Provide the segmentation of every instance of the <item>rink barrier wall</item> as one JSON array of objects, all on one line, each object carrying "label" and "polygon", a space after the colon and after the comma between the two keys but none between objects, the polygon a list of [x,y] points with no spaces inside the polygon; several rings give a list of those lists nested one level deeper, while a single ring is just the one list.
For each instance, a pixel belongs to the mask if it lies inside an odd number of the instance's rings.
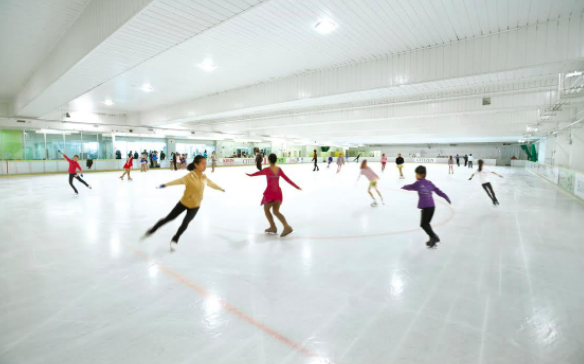
[{"label": "rink barrier wall", "polygon": [[[66,160],[37,160],[33,161],[0,161],[0,175],[21,175],[34,174],[67,173],[69,164]],[[91,169],[87,169],[85,165],[86,160],[80,160],[79,163],[84,172],[122,171],[126,160],[114,159],[107,159],[103,160],[95,159]],[[216,165],[221,166],[234,166],[255,165],[255,158],[220,158]],[[410,163],[414,164],[441,163],[446,165],[448,158],[404,158],[406,164]],[[278,158],[278,164],[286,164],[312,163],[312,158],[307,157],[289,158]],[[373,162],[380,162],[380,157],[361,157],[359,161],[366,160]],[[170,160],[164,160],[159,163],[161,169],[166,169],[170,167]],[[139,160],[133,160],[133,169],[140,171],[140,166]],[[496,159],[485,159],[485,165],[496,165]],[[264,158],[262,164],[267,166],[267,158]],[[355,158],[348,158],[347,163],[351,163]],[[321,157],[319,157],[319,163],[325,163]],[[388,160],[388,165],[395,162],[392,160]],[[333,158],[333,163],[336,163],[336,158]]]},{"label": "rink barrier wall", "polygon": [[546,164],[537,162],[527,162],[525,168],[531,172],[543,178],[549,182],[555,185],[563,191],[578,199],[579,201],[584,202],[584,173],[566,168]]}]

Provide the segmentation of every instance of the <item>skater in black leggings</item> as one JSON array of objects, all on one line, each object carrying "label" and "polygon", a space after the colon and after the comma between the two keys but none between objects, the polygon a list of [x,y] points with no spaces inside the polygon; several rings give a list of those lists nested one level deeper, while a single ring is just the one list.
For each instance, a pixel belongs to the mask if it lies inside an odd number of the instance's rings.
[{"label": "skater in black leggings", "polygon": [[317,164],[318,161],[317,152],[318,151],[314,150],[314,155],[312,161],[314,161],[314,167],[313,171],[319,171],[319,168]]},{"label": "skater in black leggings", "polygon": [[86,183],[77,173],[77,171],[82,172],[82,170],[78,162],[79,158],[76,154],[72,160],[63,153],[59,151],[69,164],[68,170],[69,176],[69,183],[71,187],[74,191],[75,195],[78,195],[78,191],[75,187],[73,183],[74,178],[78,180],[88,188],[91,189],[91,186]]},{"label": "skater in black leggings", "polygon": [[262,169],[262,164],[263,160],[262,156],[258,150],[256,153],[255,163],[256,161],[256,167],[260,172]]},{"label": "skater in black leggings", "polygon": [[202,155],[197,155],[193,163],[189,164],[187,168],[190,172],[186,176],[171,182],[159,186],[156,188],[164,188],[168,186],[178,185],[182,184],[185,185],[185,191],[182,198],[166,217],[160,220],[144,234],[141,240],[145,239],[156,232],[159,228],[172,221],[186,210],[186,215],[181,225],[171,240],[170,245],[170,250],[174,251],[180,238],[196,215],[200,207],[205,187],[206,186],[225,192],[222,188],[217,185],[207,178],[203,173],[206,169],[207,161]]},{"label": "skater in black leggings", "polygon": [[502,178],[504,177],[496,173],[484,168],[484,161],[479,159],[478,164],[478,171],[472,174],[469,180],[472,180],[473,176],[478,173],[481,180],[482,186],[491,200],[495,206],[499,205],[499,202],[495,194],[491,184],[489,180],[489,174],[493,174]]}]

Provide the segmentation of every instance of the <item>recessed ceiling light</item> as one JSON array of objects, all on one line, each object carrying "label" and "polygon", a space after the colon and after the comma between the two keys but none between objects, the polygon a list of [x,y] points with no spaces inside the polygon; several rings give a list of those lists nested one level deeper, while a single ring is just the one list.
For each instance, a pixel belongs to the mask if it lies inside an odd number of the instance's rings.
[{"label": "recessed ceiling light", "polygon": [[149,84],[144,84],[141,89],[145,92],[149,92],[153,91],[153,87]]},{"label": "recessed ceiling light", "polygon": [[210,72],[211,72],[217,68],[217,64],[216,66],[211,59],[207,59],[200,64],[197,66],[199,67],[205,71]]},{"label": "recessed ceiling light", "polygon": [[333,31],[338,27],[337,23],[330,19],[324,19],[320,21],[315,25],[315,29],[320,33],[323,34],[329,33]]},{"label": "recessed ceiling light", "polygon": [[106,106],[110,106],[114,105],[114,102],[112,100],[108,99],[107,98],[104,102],[104,103]]}]

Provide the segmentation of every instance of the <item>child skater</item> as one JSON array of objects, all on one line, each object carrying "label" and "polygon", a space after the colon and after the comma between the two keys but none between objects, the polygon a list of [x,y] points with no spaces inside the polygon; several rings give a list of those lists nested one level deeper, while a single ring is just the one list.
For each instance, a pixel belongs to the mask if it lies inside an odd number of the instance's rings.
[{"label": "child skater", "polygon": [[215,151],[213,151],[211,156],[212,168],[212,173],[214,173],[217,163],[218,159],[219,159]]},{"label": "child skater", "polygon": [[128,177],[129,182],[130,181],[133,179],[130,177],[130,173],[132,166],[133,168],[133,157],[131,154],[123,166],[124,172],[120,178],[122,180],[124,180],[124,177],[127,173]]},{"label": "child skater", "polygon": [[433,248],[440,240],[438,236],[434,233],[430,224],[435,210],[435,205],[432,194],[434,192],[445,199],[450,204],[451,202],[448,196],[438,188],[430,181],[425,179],[426,175],[426,166],[418,166],[415,170],[417,181],[413,184],[403,186],[402,189],[410,191],[417,191],[419,196],[418,208],[421,209],[421,227],[428,235],[430,239],[426,244],[428,248]]},{"label": "child skater", "polygon": [[337,163],[338,167],[337,169],[337,173],[339,173],[341,169],[345,162],[344,158],[343,153],[340,153],[337,159]]},{"label": "child skater", "polygon": [[164,188],[170,186],[181,185],[185,185],[185,190],[182,198],[168,215],[159,221],[142,236],[141,240],[146,239],[157,231],[161,227],[174,220],[186,210],[186,215],[181,225],[171,240],[170,245],[171,252],[175,251],[180,237],[188,227],[189,223],[194,219],[200,207],[206,185],[214,189],[224,192],[226,191],[207,178],[204,173],[207,166],[207,161],[203,156],[197,155],[192,163],[188,165],[187,169],[190,173],[179,179],[159,186],[156,188]]},{"label": "child skater", "polygon": [[381,169],[383,173],[384,171],[386,166],[387,160],[387,158],[385,154],[382,154],[381,161]]},{"label": "child skater", "polygon": [[313,172],[315,171],[319,171],[318,163],[318,159],[317,152],[318,151],[314,150],[313,158],[312,160],[314,163],[314,167]]},{"label": "child skater", "polygon": [[502,178],[504,177],[494,172],[484,168],[484,162],[482,159],[478,161],[478,168],[477,172],[474,172],[468,180],[472,180],[473,176],[478,173],[481,181],[482,186],[491,200],[495,206],[500,205],[496,197],[493,189],[489,179],[489,174],[493,174]]},{"label": "child skater", "polygon": [[141,170],[139,171],[143,172],[147,172],[148,170],[148,161],[145,154],[142,154],[142,157],[140,161]]},{"label": "child skater", "polygon": [[453,168],[454,164],[454,160],[452,156],[450,156],[448,161],[449,173],[450,174],[454,174],[454,170]]},{"label": "child skater", "polygon": [[[79,158],[76,154],[73,159],[72,160],[59,150],[58,152],[61,153],[64,158],[68,161],[69,165],[68,169],[69,177],[69,183],[73,190],[74,190],[75,196],[78,196],[78,191],[73,184],[73,179],[75,178],[87,187],[87,188],[92,189],[92,187],[88,184],[77,174],[77,170],[83,172],[78,162]],[[80,175],[83,177],[83,174]]]},{"label": "child skater", "polygon": [[329,156],[328,159],[328,163],[327,168],[330,168],[330,166],[333,161],[333,157],[331,156]]},{"label": "child skater", "polygon": [[286,218],[280,213],[280,209],[283,199],[282,191],[279,185],[279,177],[281,177],[298,190],[302,189],[299,187],[286,176],[282,169],[276,166],[277,158],[276,154],[270,154],[268,158],[269,166],[260,171],[253,174],[246,174],[251,177],[265,175],[267,179],[267,186],[261,203],[264,207],[265,214],[270,226],[269,228],[264,231],[267,233],[277,233],[277,228],[270,210],[273,209],[273,212],[283,225],[285,227],[280,237],[284,237],[293,232],[292,228],[287,222]]},{"label": "child skater", "polygon": [[361,167],[360,173],[357,182],[363,174],[370,181],[368,191],[374,202],[370,206],[374,207],[378,206],[377,202],[371,190],[373,187],[380,198],[383,205],[385,205],[383,198],[380,192],[377,187],[377,183],[379,178],[370,167],[367,166],[367,160],[363,160]]}]

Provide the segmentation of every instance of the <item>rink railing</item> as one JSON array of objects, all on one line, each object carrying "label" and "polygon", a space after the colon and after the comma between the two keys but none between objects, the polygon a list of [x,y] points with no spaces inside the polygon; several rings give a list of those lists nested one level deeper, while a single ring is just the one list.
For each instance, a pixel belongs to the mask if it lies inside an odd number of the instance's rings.
[{"label": "rink railing", "polygon": [[[0,175],[15,175],[61,173],[67,173],[68,169],[68,162],[64,160],[57,160],[9,161],[0,161]],[[91,169],[86,168],[86,160],[80,160],[79,163],[85,172],[90,172],[121,171],[125,163],[124,159],[111,159],[101,160],[97,159],[93,161]],[[220,158],[216,165],[221,166],[232,166],[255,165],[255,159],[251,158]],[[448,162],[448,158],[404,158],[406,164],[410,163],[415,164],[440,163],[445,164]],[[304,157],[299,158],[279,158],[278,163],[283,164],[312,163],[312,158]],[[157,164],[163,169],[170,168],[170,160],[164,160]],[[361,156],[360,161],[365,159],[372,162],[380,162],[380,157],[365,157]],[[484,159],[487,165],[496,165],[496,159]],[[138,160],[133,160],[133,168],[139,170],[140,164]],[[348,157],[346,163],[352,163],[355,157]],[[394,158],[388,159],[388,164],[394,163]],[[319,163],[325,163],[322,157],[319,157]],[[267,158],[264,158],[262,164],[267,165]],[[337,159],[335,156],[332,162],[336,164]]]},{"label": "rink railing", "polygon": [[584,172],[577,171],[562,167],[555,166],[537,162],[527,162],[525,168],[535,174],[545,179],[551,183],[557,186],[562,190],[574,196],[584,202]]}]

